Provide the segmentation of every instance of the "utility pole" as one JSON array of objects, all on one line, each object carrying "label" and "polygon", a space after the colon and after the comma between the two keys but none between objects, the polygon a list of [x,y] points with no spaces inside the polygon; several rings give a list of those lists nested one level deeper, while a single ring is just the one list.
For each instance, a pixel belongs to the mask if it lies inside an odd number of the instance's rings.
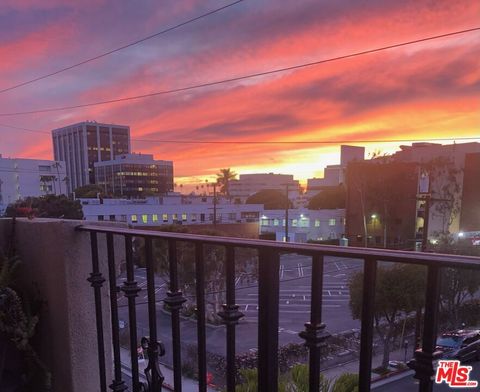
[{"label": "utility pole", "polygon": [[429,227],[430,207],[431,201],[432,201],[430,192],[424,196],[425,205],[424,210],[424,220],[422,238],[421,252],[425,252],[427,251],[428,243],[428,231]]},{"label": "utility pole", "polygon": [[286,188],[286,196],[285,215],[285,242],[289,242],[289,234],[288,230],[289,222],[289,183],[285,184]]},{"label": "utility pole", "polygon": [[214,226],[216,226],[217,222],[217,203],[216,192],[216,188],[217,184],[215,183],[213,183],[213,215],[214,213],[213,222]]}]

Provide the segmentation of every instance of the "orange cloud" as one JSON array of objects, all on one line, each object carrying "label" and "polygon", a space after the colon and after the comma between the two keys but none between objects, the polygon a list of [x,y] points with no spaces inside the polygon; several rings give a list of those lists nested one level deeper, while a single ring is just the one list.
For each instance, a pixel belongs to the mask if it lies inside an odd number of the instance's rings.
[{"label": "orange cloud", "polygon": [[[187,92],[57,113],[50,113],[21,119],[22,126],[37,124],[47,129],[87,119],[131,125],[133,139],[163,140],[258,141],[285,141],[393,139],[468,136],[478,134],[478,102],[480,82],[480,33],[460,36],[265,77]],[[42,107],[117,98],[170,89],[206,81],[211,81],[319,59],[474,26],[480,9],[479,2],[417,1],[400,3],[391,1],[373,2],[367,8],[348,1],[324,2],[306,2],[280,9],[269,2],[245,4],[222,15],[197,24],[118,56],[107,59],[74,74],[66,74],[51,84],[57,88],[42,99],[37,96],[33,102]],[[134,141],[133,149],[175,161],[175,173],[186,178],[213,174],[221,167],[231,167],[240,171],[270,171],[275,167],[303,178],[319,174],[324,166],[331,163],[336,146],[311,144],[174,144]],[[15,67],[52,53],[52,47],[43,43],[51,36],[54,42],[61,28],[49,27],[34,33],[9,47],[0,50],[0,57],[10,56],[4,70],[15,76]],[[36,135],[10,150],[18,154],[49,156],[50,138]],[[195,13],[200,3],[192,2],[172,11],[176,15]],[[24,108],[24,102],[7,102],[10,107]],[[18,61],[11,55],[15,50],[23,53]],[[390,150],[391,144],[378,144]],[[74,45],[66,51],[79,50]]]}]

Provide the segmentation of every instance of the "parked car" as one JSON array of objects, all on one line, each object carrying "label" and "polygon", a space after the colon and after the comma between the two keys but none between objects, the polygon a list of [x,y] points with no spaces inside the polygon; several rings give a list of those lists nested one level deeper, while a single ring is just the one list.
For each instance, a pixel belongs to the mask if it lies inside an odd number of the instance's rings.
[{"label": "parked car", "polygon": [[471,330],[463,329],[450,332],[444,333],[437,338],[437,349],[441,354],[441,359],[457,359],[461,361],[480,360],[480,330]]}]

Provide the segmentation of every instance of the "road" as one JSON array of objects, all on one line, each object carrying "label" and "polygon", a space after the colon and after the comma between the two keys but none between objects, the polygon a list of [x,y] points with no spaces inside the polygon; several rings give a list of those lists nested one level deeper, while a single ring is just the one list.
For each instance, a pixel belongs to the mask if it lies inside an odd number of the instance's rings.
[{"label": "road", "polygon": [[[418,381],[411,377],[407,377],[402,379],[395,382],[390,383],[378,388],[373,389],[376,392],[411,392],[418,391]],[[453,388],[444,383],[438,385],[434,385],[433,392],[444,392],[449,391],[462,392],[467,391],[471,392],[480,390],[480,386],[478,388]],[[480,362],[479,362],[465,364],[473,367],[473,368],[470,374],[470,380],[474,380],[478,381],[480,385]]]},{"label": "road", "polygon": [[[304,342],[298,336],[299,332],[303,330],[305,322],[309,321],[310,310],[311,262],[308,257],[297,255],[282,255],[279,275],[280,279],[279,308],[279,341],[281,345],[292,342]],[[349,299],[348,282],[349,276],[354,272],[362,269],[362,262],[358,260],[342,258],[330,258],[326,257],[324,266],[323,319],[327,326],[327,330],[332,334],[351,329],[356,329],[360,327],[359,321],[352,319],[348,303]],[[245,316],[237,327],[237,352],[245,352],[257,348],[258,287],[256,283],[243,283],[238,279],[236,289],[236,302]],[[166,344],[167,352],[171,352],[171,327],[170,316],[162,311],[163,307],[163,299],[166,295],[167,287],[162,278],[156,276],[155,280],[157,304],[157,321],[159,338]],[[134,274],[141,290],[137,299],[137,323],[139,335],[148,335],[148,321],[146,283],[146,274],[145,269],[137,269]],[[207,347],[209,351],[224,354],[225,350],[225,328],[207,326]],[[181,325],[182,343],[196,343],[196,322],[183,319]],[[128,322],[128,310],[126,298],[119,296],[119,318],[124,322]],[[123,283],[124,277],[120,277],[119,284]]]}]

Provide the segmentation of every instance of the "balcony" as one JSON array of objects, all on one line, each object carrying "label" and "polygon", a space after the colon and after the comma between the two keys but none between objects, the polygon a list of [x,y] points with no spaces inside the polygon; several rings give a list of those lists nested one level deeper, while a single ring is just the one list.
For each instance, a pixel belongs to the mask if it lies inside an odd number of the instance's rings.
[{"label": "balcony", "polygon": [[[129,229],[125,225],[105,222],[91,226],[79,221],[37,219],[33,220],[17,220],[14,227],[16,248],[29,274],[22,278],[25,285],[35,282],[42,298],[47,304],[41,315],[38,347],[53,375],[53,391],[160,391],[165,382],[162,357],[169,357],[171,364],[170,388],[176,391],[211,390],[208,374],[208,334],[206,312],[206,289],[205,264],[209,262],[205,250],[213,246],[223,251],[225,302],[218,314],[223,323],[226,354],[224,391],[235,391],[237,370],[238,323],[244,316],[236,301],[236,263],[241,249],[252,249],[258,260],[258,322],[250,330],[258,337],[258,391],[278,392],[279,366],[279,323],[281,312],[279,293],[281,281],[281,256],[296,254],[310,259],[311,267],[308,301],[309,317],[304,320],[304,330],[299,333],[308,349],[308,385],[310,391],[318,391],[321,380],[322,351],[327,349],[331,339],[324,321],[325,290],[323,286],[327,258],[338,257],[357,260],[363,268],[363,281],[358,358],[358,385],[360,391],[370,391],[374,342],[374,314],[377,273],[380,263],[390,264],[394,263],[422,265],[426,270],[425,308],[420,346],[415,353],[415,378],[419,379],[418,391],[432,391],[439,311],[441,270],[447,267],[462,269],[480,269],[480,259],[476,257],[291,243]],[[181,290],[179,275],[182,260],[179,243],[190,244],[194,260],[196,339],[197,380],[186,386],[185,370],[182,366],[182,342],[185,332],[182,328],[180,312],[187,298]],[[165,243],[168,274],[168,289],[165,296],[158,299],[155,272],[155,240]],[[145,264],[145,284],[142,288],[138,281],[135,266],[135,242],[139,238],[143,243],[141,250]],[[0,219],[0,247],[5,247],[12,234],[12,220]],[[159,324],[159,312],[165,313],[161,302],[167,305],[169,323]],[[159,332],[167,330],[172,339],[165,345],[159,341]],[[125,304],[127,319],[122,321],[119,316],[120,296]],[[147,329],[133,328],[144,315],[147,321]],[[141,346],[147,358],[139,363],[138,352]],[[127,337],[123,332],[122,322],[129,325]]]}]

